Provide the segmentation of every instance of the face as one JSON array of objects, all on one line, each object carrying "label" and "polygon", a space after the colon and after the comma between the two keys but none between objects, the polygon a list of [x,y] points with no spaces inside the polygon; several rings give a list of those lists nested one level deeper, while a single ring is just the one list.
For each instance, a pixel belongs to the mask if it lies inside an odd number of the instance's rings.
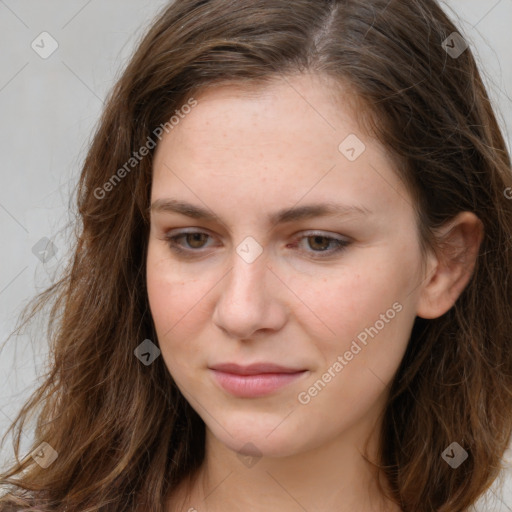
[{"label": "face", "polygon": [[[326,81],[312,75],[300,75],[257,89],[231,85],[217,86],[195,97],[197,105],[162,139],[155,153],[147,273],[148,296],[163,360],[181,392],[205,422],[208,433],[235,452],[251,442],[262,455],[283,456],[311,450],[373,423],[384,405],[390,383],[403,356],[416,315],[422,260],[412,199],[399,180],[383,148],[361,131],[346,102],[334,100]],[[200,216],[200,208],[211,216]]]}]

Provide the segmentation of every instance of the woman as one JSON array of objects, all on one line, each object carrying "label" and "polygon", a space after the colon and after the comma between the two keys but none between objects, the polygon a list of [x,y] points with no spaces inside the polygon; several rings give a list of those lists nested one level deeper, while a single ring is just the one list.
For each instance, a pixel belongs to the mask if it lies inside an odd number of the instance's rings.
[{"label": "woman", "polygon": [[51,297],[57,298],[50,320],[53,360],[46,380],[23,408],[13,428],[39,407],[36,440],[30,455],[1,475],[6,492],[0,510],[120,510],[163,511],[276,510],[467,511],[497,478],[512,429],[511,268],[512,204],[507,193],[512,185],[511,160],[470,49],[435,0],[388,1],[180,0],[165,9],[150,29],[111,94],[82,171],[77,197],[81,225],[73,259],[60,282],[39,298],[26,321]]}]

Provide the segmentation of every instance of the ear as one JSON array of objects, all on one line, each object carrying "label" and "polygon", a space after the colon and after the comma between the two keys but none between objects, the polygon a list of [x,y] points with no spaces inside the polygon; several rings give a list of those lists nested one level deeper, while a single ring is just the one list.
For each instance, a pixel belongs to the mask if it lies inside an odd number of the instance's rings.
[{"label": "ear", "polygon": [[484,226],[480,219],[471,212],[462,212],[435,231],[438,242],[436,253],[431,255],[428,267],[427,280],[423,283],[416,311],[417,316],[427,319],[437,318],[447,312],[454,304],[468,283],[472,275],[484,233]]}]

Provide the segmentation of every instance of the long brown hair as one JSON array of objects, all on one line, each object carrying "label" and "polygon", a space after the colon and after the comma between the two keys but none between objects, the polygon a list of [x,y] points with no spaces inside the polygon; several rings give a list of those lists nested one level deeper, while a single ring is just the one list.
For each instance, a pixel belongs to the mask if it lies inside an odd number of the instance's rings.
[{"label": "long brown hair", "polygon": [[[36,297],[23,313],[21,327],[51,301],[47,335],[51,346],[51,363],[44,381],[27,402],[8,431],[16,432],[16,463],[0,476],[0,481],[8,492],[0,501],[0,510],[33,506],[36,510],[97,511],[163,511],[165,498],[188,475],[198,468],[204,457],[204,423],[181,395],[160,357],[147,367],[134,356],[134,349],[145,339],[157,340],[148,304],[145,277],[153,148],[129,173],[125,164],[171,116],[203,88],[230,81],[250,85],[305,71],[327,75],[354,92],[362,125],[387,148],[415,201],[423,247],[437,248],[434,229],[464,210],[476,213],[486,230],[471,280],[453,307],[444,316],[430,320],[416,318],[407,351],[394,380],[384,416],[379,464],[389,483],[393,500],[408,512],[463,512],[485,492],[498,475],[512,429],[512,203],[506,192],[512,185],[511,159],[470,48],[455,57],[442,45],[457,29],[434,0],[179,0],[164,9],[146,35],[111,94],[84,163],[76,194],[78,210],[73,256],[58,282]],[[28,456],[19,461],[19,441],[24,423],[34,412],[38,414],[33,450],[46,441],[59,456],[45,469]],[[468,459],[455,470],[441,458],[443,451],[455,440],[468,451]],[[124,166],[121,180],[109,181]]]}]

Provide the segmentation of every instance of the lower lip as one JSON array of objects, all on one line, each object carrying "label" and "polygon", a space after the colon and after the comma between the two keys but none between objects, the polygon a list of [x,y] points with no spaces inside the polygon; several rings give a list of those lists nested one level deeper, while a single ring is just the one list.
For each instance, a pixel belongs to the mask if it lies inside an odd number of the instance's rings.
[{"label": "lower lip", "polygon": [[294,373],[267,373],[252,375],[244,375],[234,374],[216,370],[211,370],[215,378],[222,388],[234,396],[247,398],[263,396],[271,393],[281,388],[303,376],[308,371],[302,371]]}]

